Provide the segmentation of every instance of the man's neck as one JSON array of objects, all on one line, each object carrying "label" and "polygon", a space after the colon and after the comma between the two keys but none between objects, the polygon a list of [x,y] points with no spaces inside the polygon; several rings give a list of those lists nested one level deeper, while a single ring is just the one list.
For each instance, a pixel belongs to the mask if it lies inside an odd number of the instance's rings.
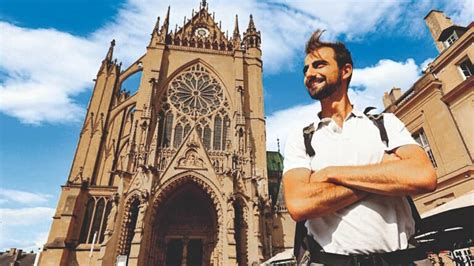
[{"label": "man's neck", "polygon": [[342,89],[338,89],[337,91],[328,97],[320,101],[321,105],[321,118],[327,117],[333,119],[341,128],[345,118],[351,112],[353,108],[347,94],[347,90]]}]

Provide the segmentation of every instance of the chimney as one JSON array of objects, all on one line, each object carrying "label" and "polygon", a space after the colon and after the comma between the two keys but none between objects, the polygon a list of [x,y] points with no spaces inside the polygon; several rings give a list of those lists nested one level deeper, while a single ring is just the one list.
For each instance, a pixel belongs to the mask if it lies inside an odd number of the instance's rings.
[{"label": "chimney", "polygon": [[14,256],[14,260],[15,262],[19,261],[19,260],[21,257],[22,253],[22,249],[17,249],[15,254]]},{"label": "chimney", "polygon": [[17,249],[15,248],[10,248],[9,252],[8,250],[8,255],[11,256],[15,255]]},{"label": "chimney", "polygon": [[386,109],[402,96],[402,93],[400,88],[397,88],[395,87],[391,89],[389,93],[385,92],[383,97],[383,101],[385,109]]},{"label": "chimney", "polygon": [[429,29],[439,52],[443,51],[445,48],[442,42],[438,41],[438,37],[439,38],[442,31],[451,26],[454,25],[450,18],[445,15],[442,11],[434,10],[432,10],[426,15],[424,19]]}]

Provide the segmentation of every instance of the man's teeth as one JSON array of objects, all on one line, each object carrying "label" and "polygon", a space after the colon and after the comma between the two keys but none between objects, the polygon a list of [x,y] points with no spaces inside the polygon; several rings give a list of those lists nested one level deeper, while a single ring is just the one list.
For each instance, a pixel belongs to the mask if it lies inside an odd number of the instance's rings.
[{"label": "man's teeth", "polygon": [[314,84],[318,84],[324,81],[324,79],[322,78],[316,78],[311,82]]}]

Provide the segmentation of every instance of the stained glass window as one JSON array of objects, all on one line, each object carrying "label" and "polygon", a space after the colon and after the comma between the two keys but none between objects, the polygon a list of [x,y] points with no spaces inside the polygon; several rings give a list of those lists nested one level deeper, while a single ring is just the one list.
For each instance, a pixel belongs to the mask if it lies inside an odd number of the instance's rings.
[{"label": "stained glass window", "polygon": [[86,210],[83,221],[80,237],[80,243],[87,243],[88,238],[89,234],[90,224],[91,222],[95,204],[94,199],[90,198],[86,206]]},{"label": "stained glass window", "polygon": [[[101,222],[104,214],[105,200],[104,198],[100,198],[97,202],[92,225],[89,237],[89,239],[88,243],[93,243],[94,239],[93,239],[94,234],[99,234]],[[96,239],[95,238],[96,244],[98,239]],[[99,235],[96,236],[99,237]]]},{"label": "stained glass window", "polygon": [[94,234],[97,234],[96,238],[95,243],[101,243],[103,240],[108,216],[110,212],[111,206],[111,202],[107,201],[106,197],[94,197],[89,199],[86,206],[86,210],[82,225],[79,241],[81,243],[85,243],[92,244],[94,238]]},{"label": "stained glass window", "polygon": [[161,142],[161,143],[163,147],[169,147],[170,145],[172,133],[173,118],[173,114],[171,112],[167,112],[164,119],[164,123],[163,138]]},{"label": "stained glass window", "polygon": [[183,129],[181,125],[179,124],[175,127],[174,138],[174,142],[173,144],[174,148],[179,148],[180,143],[181,145],[183,134]]},{"label": "stained glass window", "polygon": [[224,119],[224,124],[222,140],[222,149],[225,150],[226,150],[226,148],[228,140],[228,133],[230,125],[230,119],[226,116]]},{"label": "stained glass window", "polygon": [[208,148],[208,151],[211,147],[211,129],[206,125],[205,129],[204,127],[203,143],[207,150]]},{"label": "stained glass window", "polygon": [[221,140],[222,134],[221,135],[222,129],[222,120],[220,116],[216,116],[214,120],[214,131],[213,146],[214,150],[221,150],[222,145],[221,145],[222,138]]},{"label": "stained glass window", "polygon": [[224,98],[223,92],[219,83],[216,79],[209,75],[209,73],[199,64],[192,67],[185,72],[177,76],[171,83],[168,92],[170,102],[174,105],[176,109],[185,114],[196,116],[207,116],[221,106],[220,105]]},{"label": "stained glass window", "polygon": [[185,137],[189,134],[190,130],[191,129],[189,124],[187,124],[184,128],[184,133],[183,137]]}]

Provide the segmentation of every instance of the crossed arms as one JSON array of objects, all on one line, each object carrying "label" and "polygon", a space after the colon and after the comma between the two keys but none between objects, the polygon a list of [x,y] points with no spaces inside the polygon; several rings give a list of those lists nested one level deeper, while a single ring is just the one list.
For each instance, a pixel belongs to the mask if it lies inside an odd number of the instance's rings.
[{"label": "crossed arms", "polygon": [[393,154],[385,154],[381,163],[361,166],[337,166],[324,168],[317,172],[313,172],[306,168],[297,168],[289,170],[283,176],[285,201],[289,212],[292,218],[297,221],[319,217],[336,211],[352,204],[364,198],[370,193],[391,196],[400,196],[420,194],[433,191],[436,187],[436,174],[424,150],[416,145],[404,145],[394,150]]}]

